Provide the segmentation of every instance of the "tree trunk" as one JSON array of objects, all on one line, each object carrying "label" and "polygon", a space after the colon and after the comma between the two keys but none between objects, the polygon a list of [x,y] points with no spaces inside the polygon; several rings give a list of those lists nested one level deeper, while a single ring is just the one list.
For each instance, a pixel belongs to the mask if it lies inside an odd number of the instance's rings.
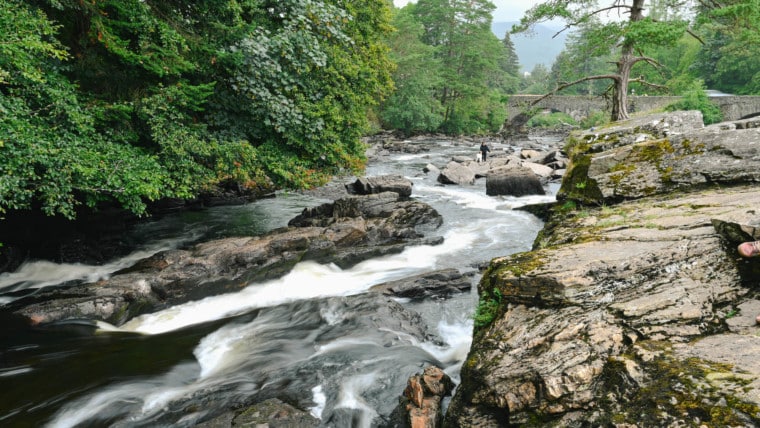
[{"label": "tree trunk", "polygon": [[631,52],[626,53],[624,52],[617,64],[617,78],[615,81],[613,92],[611,119],[613,121],[625,120],[629,118],[627,107],[627,99],[628,83],[630,75],[630,71],[633,64]]},{"label": "tree trunk", "polygon": [[[618,78],[616,79],[613,91],[612,109],[611,118],[613,121],[624,120],[629,118],[627,107],[627,95],[631,69],[635,63],[634,52],[633,46],[636,40],[624,39],[620,59],[617,64],[617,72]],[[630,10],[630,21],[633,22],[643,19],[643,10],[645,0],[634,0]]]}]

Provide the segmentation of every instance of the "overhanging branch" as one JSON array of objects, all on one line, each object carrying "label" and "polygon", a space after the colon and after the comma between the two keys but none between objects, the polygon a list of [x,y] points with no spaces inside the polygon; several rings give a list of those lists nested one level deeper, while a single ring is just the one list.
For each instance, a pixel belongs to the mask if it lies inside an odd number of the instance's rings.
[{"label": "overhanging branch", "polygon": [[568,87],[584,82],[594,80],[601,80],[610,79],[614,81],[620,80],[620,76],[615,74],[609,74],[603,75],[588,76],[577,80],[559,85],[553,90],[543,95],[537,99],[529,103],[528,106],[532,107],[540,102],[545,99],[553,95],[557,92]]}]

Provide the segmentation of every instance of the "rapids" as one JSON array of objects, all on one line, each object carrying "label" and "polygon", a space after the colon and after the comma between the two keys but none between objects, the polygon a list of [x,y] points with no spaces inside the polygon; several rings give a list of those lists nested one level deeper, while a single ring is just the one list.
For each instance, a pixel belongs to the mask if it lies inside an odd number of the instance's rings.
[{"label": "rapids", "polygon": [[[238,293],[209,297],[136,318],[118,327],[78,320],[37,328],[5,324],[0,331],[0,426],[74,427],[79,426],[192,426],[229,409],[273,397],[297,405],[322,421],[322,426],[387,426],[408,378],[430,364],[437,364],[458,383],[459,369],[469,350],[480,266],[492,258],[528,250],[543,223],[535,217],[514,207],[554,200],[555,185],[550,185],[548,195],[516,198],[485,196],[485,179],[479,179],[474,186],[443,186],[421,171],[427,163],[443,167],[453,155],[475,156],[477,143],[438,140],[422,142],[432,149],[418,154],[391,154],[371,161],[365,175],[401,174],[414,181],[412,197],[434,206],[444,218],[444,225],[436,232],[445,238],[442,245],[408,247],[403,253],[369,260],[348,269],[308,262],[300,263],[283,278],[249,285]],[[322,204],[325,200],[307,193],[282,192],[276,197],[245,205],[182,213],[136,225],[130,238],[144,244],[129,256],[98,266],[33,261],[0,276],[0,305],[41,288],[73,281],[95,281],[156,252],[219,237],[262,233],[285,225],[305,207]],[[423,302],[391,301],[366,291],[375,284],[452,266],[471,276],[474,291],[445,299],[433,299]],[[494,151],[509,147],[496,145]]]}]

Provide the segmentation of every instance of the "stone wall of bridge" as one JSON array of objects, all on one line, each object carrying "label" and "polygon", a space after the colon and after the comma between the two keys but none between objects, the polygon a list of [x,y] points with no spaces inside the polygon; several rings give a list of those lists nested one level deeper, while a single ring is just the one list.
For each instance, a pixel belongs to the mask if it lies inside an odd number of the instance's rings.
[{"label": "stone wall of bridge", "polygon": [[[550,96],[539,102],[535,107],[566,113],[576,120],[580,120],[586,117],[591,113],[597,111],[609,112],[611,110],[609,102],[600,96]],[[732,121],[760,114],[760,96],[719,96],[710,98],[711,101],[720,106],[725,121]],[[673,96],[628,96],[628,109],[630,113],[658,110],[681,99],[681,97]],[[541,95],[514,95],[510,97],[507,109],[508,117],[507,122],[509,122],[519,114],[524,111],[530,103],[541,97]]]}]

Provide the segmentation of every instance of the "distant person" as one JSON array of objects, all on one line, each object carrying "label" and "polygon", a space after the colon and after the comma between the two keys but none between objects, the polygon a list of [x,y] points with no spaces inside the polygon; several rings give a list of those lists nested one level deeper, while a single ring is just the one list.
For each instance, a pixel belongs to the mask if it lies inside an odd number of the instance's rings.
[{"label": "distant person", "polygon": [[487,153],[491,150],[485,142],[482,142],[480,146],[481,157],[481,161],[484,162],[486,161],[487,155]]}]

